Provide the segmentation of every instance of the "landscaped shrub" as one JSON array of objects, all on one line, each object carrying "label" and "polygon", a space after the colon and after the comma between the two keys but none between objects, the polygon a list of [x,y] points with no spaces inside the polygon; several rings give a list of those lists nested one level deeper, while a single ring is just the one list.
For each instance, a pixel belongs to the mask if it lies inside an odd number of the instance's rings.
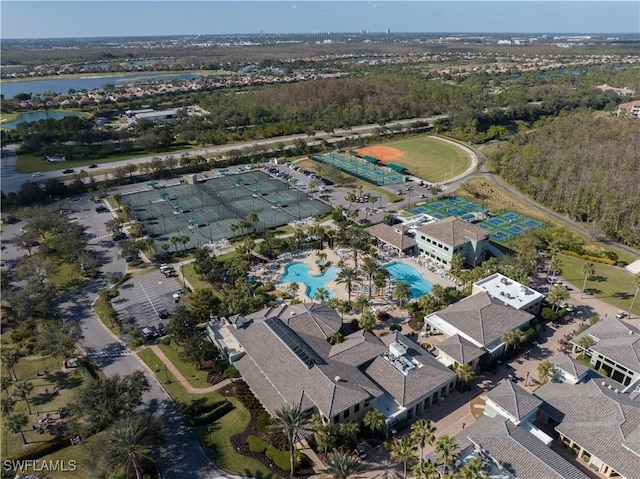
[{"label": "landscaped shrub", "polygon": [[223,377],[226,379],[236,378],[240,376],[239,372],[235,367],[231,366],[224,371]]},{"label": "landscaped shrub", "polygon": [[264,433],[269,432],[272,422],[271,418],[269,414],[264,412],[257,413],[257,427],[259,432]]},{"label": "landscaped shrub", "polygon": [[389,327],[390,331],[400,331],[402,330],[402,326],[398,324],[394,324]]},{"label": "landscaped shrub", "polygon": [[191,419],[190,421],[193,426],[198,427],[206,426],[211,424],[225,415],[232,411],[234,407],[232,403],[228,401],[222,401],[224,402],[214,409],[197,417]]},{"label": "landscaped shrub", "polygon": [[171,337],[167,336],[160,338],[160,344],[167,346],[169,346],[171,343]]},{"label": "landscaped shrub", "polygon": [[256,436],[250,435],[247,439],[249,446],[249,450],[254,453],[259,454],[264,454],[269,446],[268,442]]},{"label": "landscaped shrub", "polygon": [[576,252],[568,250],[562,250],[561,253],[570,256],[574,257],[588,261],[597,262],[610,265],[616,265],[616,261],[607,257],[603,257],[586,254],[580,254]]},{"label": "landscaped shrub", "polygon": [[558,314],[550,308],[546,307],[542,309],[541,314],[542,318],[548,321],[552,322],[557,321],[558,317]]},{"label": "landscaped shrub", "polygon": [[199,416],[208,412],[222,405],[229,401],[225,400],[217,401],[210,405],[206,400],[195,400],[188,404],[181,407],[181,411],[188,416]]},{"label": "landscaped shrub", "polygon": [[128,347],[132,349],[142,346],[144,343],[144,341],[140,338],[135,338],[128,343]]},{"label": "landscaped shrub", "polygon": [[286,451],[281,451],[270,445],[266,451],[266,455],[274,464],[280,468],[285,471],[291,471],[290,462],[290,454]]}]

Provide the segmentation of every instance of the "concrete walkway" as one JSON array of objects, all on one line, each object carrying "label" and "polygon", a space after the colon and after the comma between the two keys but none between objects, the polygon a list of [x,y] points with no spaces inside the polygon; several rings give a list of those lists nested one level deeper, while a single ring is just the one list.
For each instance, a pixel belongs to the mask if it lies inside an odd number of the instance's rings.
[{"label": "concrete walkway", "polygon": [[148,346],[158,357],[175,377],[178,381],[185,389],[185,390],[191,394],[203,394],[216,391],[225,387],[232,383],[227,379],[208,387],[201,388],[193,387],[172,362],[157,345]]}]

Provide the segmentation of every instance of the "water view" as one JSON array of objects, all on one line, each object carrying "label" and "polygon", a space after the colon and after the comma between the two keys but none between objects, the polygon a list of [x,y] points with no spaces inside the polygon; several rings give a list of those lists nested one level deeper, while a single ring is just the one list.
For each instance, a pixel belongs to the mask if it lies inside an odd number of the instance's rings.
[{"label": "water view", "polygon": [[[332,266],[328,268],[320,275],[314,275],[310,274],[308,265],[302,262],[293,262],[286,266],[284,273],[278,280],[279,283],[304,283],[306,286],[305,294],[312,300],[318,288],[326,288],[326,283],[335,280],[339,271],[338,266]],[[329,290],[330,297],[333,293]]]},{"label": "water view", "polygon": [[393,262],[383,267],[389,272],[391,277],[398,281],[405,281],[410,285],[412,299],[418,298],[431,292],[432,284],[421,276],[420,272],[411,266],[400,262]]},{"label": "water view", "polygon": [[59,120],[67,116],[74,116],[81,117],[85,116],[81,113],[61,112],[35,112],[33,113],[29,113],[23,114],[14,120],[9,122],[4,122],[1,124],[2,128],[14,129],[19,123],[26,122],[34,122],[50,118],[57,120]]}]

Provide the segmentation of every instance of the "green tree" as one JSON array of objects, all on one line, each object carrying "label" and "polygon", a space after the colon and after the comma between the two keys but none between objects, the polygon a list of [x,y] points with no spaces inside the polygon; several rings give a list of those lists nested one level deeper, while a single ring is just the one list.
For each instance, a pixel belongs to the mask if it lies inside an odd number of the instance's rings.
[{"label": "green tree", "polygon": [[447,435],[443,435],[436,440],[435,445],[435,452],[438,453],[438,460],[443,462],[443,475],[446,473],[449,467],[457,458],[459,454],[457,444],[454,438]]},{"label": "green tree", "polygon": [[434,445],[436,428],[430,420],[424,419],[420,419],[411,426],[410,438],[420,447],[420,458],[424,457],[424,448],[428,445]]},{"label": "green tree", "polygon": [[11,386],[13,383],[12,377],[2,376],[0,378],[0,390],[3,392],[7,392],[8,395],[8,390]]},{"label": "green tree", "polygon": [[296,447],[296,443],[308,432],[311,418],[307,411],[303,411],[299,405],[293,405],[286,402],[281,408],[275,411],[272,424],[270,428],[271,432],[286,439],[289,448],[290,458],[290,474],[293,478],[295,464],[294,455]]},{"label": "green tree", "polygon": [[198,322],[204,322],[209,321],[211,315],[217,313],[220,303],[220,299],[214,294],[212,289],[208,288],[199,288],[187,295],[187,301],[186,305],[189,312]]},{"label": "green tree", "polygon": [[106,463],[115,473],[122,468],[127,478],[134,472],[136,479],[143,479],[142,460],[155,462],[153,451],[165,443],[165,439],[160,420],[148,413],[137,413],[122,418],[113,425],[108,433],[106,445],[104,452]]},{"label": "green tree", "polygon": [[246,220],[252,225],[253,231],[254,232],[258,231],[257,230],[256,226],[259,222],[260,221],[259,217],[257,213],[252,211],[247,214]]},{"label": "green tree", "polygon": [[25,437],[23,428],[28,424],[28,418],[26,414],[22,413],[13,413],[6,417],[4,421],[5,428],[12,433],[20,433],[23,441],[24,445],[28,445]]},{"label": "green tree", "polygon": [[451,264],[451,269],[453,273],[457,275],[461,272],[464,267],[464,256],[459,253],[455,253],[452,257]]},{"label": "green tree", "polygon": [[14,383],[14,393],[23,399],[27,405],[28,409],[28,414],[31,415],[30,402],[29,404],[28,396],[32,391],[34,387],[33,383],[23,381]]},{"label": "green tree", "polygon": [[454,370],[456,374],[458,380],[462,388],[462,390],[467,387],[470,381],[472,381],[476,374],[474,368],[469,364],[457,364]]},{"label": "green tree", "polygon": [[594,263],[590,261],[588,261],[583,264],[582,271],[584,275],[584,279],[582,291],[581,296],[582,299],[584,296],[586,285],[587,280],[592,276],[593,276],[595,272]]},{"label": "green tree", "polygon": [[538,378],[543,384],[548,382],[553,376],[555,372],[555,367],[549,360],[544,360],[539,363],[537,368],[538,372]]},{"label": "green tree", "polygon": [[367,309],[362,313],[358,322],[358,326],[359,328],[369,332],[372,332],[375,327],[376,323],[376,318],[374,314],[371,310]]},{"label": "green tree", "polygon": [[12,412],[16,402],[16,400],[11,396],[8,395],[0,397],[0,412],[3,417],[8,416]]},{"label": "green tree", "polygon": [[363,295],[359,295],[354,301],[353,304],[353,308],[357,313],[361,313],[369,309],[370,309],[371,302],[370,301],[368,297]]},{"label": "green tree", "polygon": [[477,457],[474,457],[464,463],[459,472],[460,479],[475,479],[487,477],[485,470],[485,465],[482,459]]},{"label": "green tree", "polygon": [[118,218],[114,218],[105,222],[105,227],[107,231],[113,234],[117,234],[121,232],[123,224],[122,220]]},{"label": "green tree", "polygon": [[336,283],[340,284],[344,284],[347,290],[348,296],[348,304],[351,305],[351,296],[353,287],[359,282],[359,279],[356,268],[352,268],[345,265],[338,274],[336,278]]},{"label": "green tree", "polygon": [[379,434],[383,432],[386,426],[386,422],[385,417],[383,413],[376,409],[371,409],[363,416],[363,425],[370,431],[374,434]]},{"label": "green tree", "polygon": [[398,281],[395,286],[393,290],[392,295],[395,299],[399,300],[401,306],[403,306],[405,301],[411,297],[411,289],[409,283],[405,281]]},{"label": "green tree", "polygon": [[363,230],[359,228],[352,227],[347,230],[347,238],[349,245],[352,249],[354,262],[354,268],[357,272],[358,268],[358,255],[360,251],[364,251],[369,245],[369,241],[370,237],[368,233]]},{"label": "green tree", "polygon": [[412,469],[415,479],[440,479],[440,474],[437,468],[437,465],[429,459],[423,459]]},{"label": "green tree", "polygon": [[316,291],[313,298],[315,300],[320,301],[320,303],[324,303],[326,301],[330,298],[330,294],[328,290],[325,288],[321,287],[316,290]]},{"label": "green tree", "polygon": [[377,258],[370,256],[368,256],[363,259],[361,266],[362,270],[365,274],[368,280],[369,285],[368,288],[368,296],[371,300],[372,292],[372,286],[373,278],[376,273],[380,268]]},{"label": "green tree", "polygon": [[[15,370],[15,366],[18,362],[20,358],[19,353],[15,350],[10,348],[4,347],[0,355],[0,359],[2,363],[7,369],[8,372],[13,373],[13,378],[16,382],[18,379]],[[11,373],[9,376],[11,380]]]},{"label": "green tree", "polygon": [[350,477],[361,470],[361,464],[358,458],[354,455],[348,452],[334,452],[329,455],[326,464],[326,468],[323,472],[329,477],[335,479],[346,479]]},{"label": "green tree", "polygon": [[561,285],[554,285],[547,296],[548,301],[553,305],[553,308],[556,313],[561,304],[565,301],[570,297],[567,288]]},{"label": "green tree", "polygon": [[403,478],[406,479],[408,465],[415,460],[415,449],[417,448],[410,437],[402,437],[394,440],[391,444],[391,453],[394,461],[403,464]]},{"label": "green tree", "polygon": [[583,350],[585,352],[596,344],[595,340],[591,337],[587,335],[585,335],[579,340],[578,344]]},{"label": "green tree", "polygon": [[549,272],[553,273],[551,276],[555,278],[556,274],[561,271],[562,265],[562,259],[557,255],[552,255],[549,261]]}]

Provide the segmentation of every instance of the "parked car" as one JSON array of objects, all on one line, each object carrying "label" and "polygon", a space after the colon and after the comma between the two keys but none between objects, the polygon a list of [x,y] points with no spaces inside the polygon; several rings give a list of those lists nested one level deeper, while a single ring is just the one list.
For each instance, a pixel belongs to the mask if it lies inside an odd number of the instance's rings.
[{"label": "parked car", "polygon": [[160,335],[165,335],[166,333],[166,328],[164,324],[165,323],[160,322],[157,327]]},{"label": "parked car", "polygon": [[365,459],[367,456],[367,451],[369,448],[369,444],[363,441],[357,445],[354,452],[361,459]]},{"label": "parked car", "polygon": [[119,233],[121,234],[117,234],[112,237],[112,240],[117,242],[123,240],[127,238],[127,235],[124,233]]},{"label": "parked car", "polygon": [[622,311],[621,311],[616,314],[616,318],[621,319],[625,318],[627,315],[627,313]]},{"label": "parked car", "polygon": [[165,310],[162,310],[158,312],[158,317],[161,319],[166,319],[169,317],[169,313]]},{"label": "parked car", "polygon": [[94,164],[96,163],[89,165],[88,168],[95,169],[93,168],[98,168],[98,164]]},{"label": "parked car", "polygon": [[44,176],[42,172],[37,172],[30,175],[34,178],[36,178]]},{"label": "parked car", "polygon": [[74,173],[74,169],[68,168],[61,171],[63,172],[61,173],[65,174],[69,174]]}]

